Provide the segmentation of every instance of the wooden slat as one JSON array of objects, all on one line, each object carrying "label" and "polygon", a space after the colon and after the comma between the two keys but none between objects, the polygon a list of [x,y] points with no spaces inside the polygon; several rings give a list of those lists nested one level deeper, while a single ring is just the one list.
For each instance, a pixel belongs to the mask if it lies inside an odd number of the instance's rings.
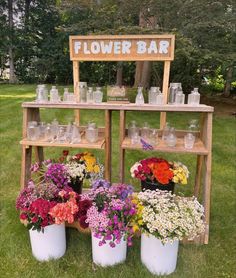
[{"label": "wooden slat", "polygon": [[[163,82],[162,90],[164,98],[164,104],[167,104],[168,102],[168,88],[169,84],[170,68],[170,61],[165,61],[164,65]],[[160,116],[160,128],[163,128],[165,126],[166,122],[166,113],[164,112],[162,112]]]},{"label": "wooden slat", "polygon": [[[79,86],[79,62],[77,61],[73,61],[73,77],[74,89],[74,93],[76,97],[76,101],[78,102],[80,98],[78,84]],[[80,112],[79,110],[75,110],[74,112],[75,116],[75,121],[79,126],[80,120]]]},{"label": "wooden slat", "polygon": [[111,136],[111,113],[113,113],[109,110],[106,110],[105,113],[105,179],[111,181],[111,144],[112,137]]},{"label": "wooden slat", "polygon": [[[196,154],[207,155],[208,153],[208,151],[204,146],[202,142],[203,141],[197,140],[195,143],[193,149],[185,149],[184,146],[184,139],[182,138],[177,138],[177,143],[175,147],[168,147],[165,142],[163,142],[159,137],[159,140],[157,146],[154,147],[154,150],[162,152],[173,153],[183,153]],[[131,142],[129,138],[127,137],[123,140],[122,144],[122,148],[131,150],[142,149],[142,145],[140,144],[131,144]]]},{"label": "wooden slat", "polygon": [[211,174],[212,152],[212,113],[207,113],[203,126],[203,137],[205,145],[208,151],[208,155],[204,158],[205,170],[204,174],[203,191],[203,202],[205,211],[205,215],[206,229],[203,241],[206,244],[208,244],[209,236],[210,209],[211,193]]},{"label": "wooden slat", "polygon": [[119,168],[120,166],[119,173],[119,178],[121,183],[125,182],[124,181],[124,168],[125,154],[125,150],[126,149],[122,148],[122,144],[125,138],[126,133],[125,122],[126,124],[125,118],[126,120],[126,112],[123,110],[120,111],[120,116],[119,139],[119,148],[120,154],[119,152],[120,158],[119,156],[120,162]]},{"label": "wooden slat", "polygon": [[38,108],[71,109],[77,109],[100,110],[114,110],[137,111],[147,111],[180,112],[213,112],[215,107],[208,106],[203,104],[196,106],[191,106],[186,104],[184,105],[167,105],[169,104],[163,105],[157,105],[145,104],[140,106],[133,103],[126,104],[114,103],[110,103],[104,102],[100,104],[96,103],[93,104],[81,103],[68,104],[62,103],[53,104],[49,102],[45,103],[28,102],[24,102],[22,105],[23,108]]},{"label": "wooden slat", "polygon": [[21,182],[21,188],[24,188],[26,186],[27,182],[30,178],[30,169],[31,165],[32,151],[32,147],[22,146],[22,152],[21,169],[21,179],[20,184]]}]

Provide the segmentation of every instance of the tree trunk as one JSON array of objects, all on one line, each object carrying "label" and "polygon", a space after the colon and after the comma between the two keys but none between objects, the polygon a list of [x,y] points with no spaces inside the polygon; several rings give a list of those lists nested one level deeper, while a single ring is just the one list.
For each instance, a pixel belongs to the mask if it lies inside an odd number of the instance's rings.
[{"label": "tree trunk", "polygon": [[118,62],[117,65],[116,81],[116,83],[117,86],[122,86],[123,78],[123,62]]},{"label": "tree trunk", "polygon": [[[135,78],[134,87],[140,86],[146,88],[147,88],[150,86],[151,74],[152,62],[150,61],[137,61],[136,64]],[[155,27],[156,23],[155,24],[156,20],[155,17],[149,17],[147,18],[145,17],[143,12],[141,10],[139,17],[139,26],[149,28],[151,29]]]},{"label": "tree trunk", "polygon": [[233,74],[234,65],[233,64],[229,66],[227,70],[226,77],[226,82],[224,87],[224,91],[223,93],[224,97],[229,97],[230,95],[231,85]]},{"label": "tree trunk", "polygon": [[9,30],[9,47],[8,51],[9,57],[9,66],[10,70],[9,83],[15,83],[16,81],[15,71],[14,64],[13,44],[13,26],[14,28],[13,19],[13,0],[8,0],[8,12]]}]

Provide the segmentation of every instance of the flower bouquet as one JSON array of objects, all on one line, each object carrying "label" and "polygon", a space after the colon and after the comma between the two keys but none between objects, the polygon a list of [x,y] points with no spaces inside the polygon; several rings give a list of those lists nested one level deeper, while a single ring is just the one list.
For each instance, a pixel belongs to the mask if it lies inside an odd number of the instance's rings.
[{"label": "flower bouquet", "polygon": [[78,212],[77,195],[73,190],[68,187],[61,189],[53,183],[44,181],[36,185],[33,181],[30,181],[27,186],[20,193],[16,201],[16,207],[20,212],[20,221],[29,229],[32,252],[35,257],[40,261],[48,260],[51,258],[59,258],[64,255],[66,248],[65,225],[65,221],[72,223],[77,212]]},{"label": "flower bouquet", "polygon": [[189,198],[184,198],[173,195],[171,193],[158,190],[154,191],[146,190],[145,192],[141,192],[137,195],[136,204],[137,202],[138,213],[135,220],[136,224],[141,230],[141,259],[145,266],[154,274],[158,274],[160,275],[172,273],[176,267],[179,241],[185,238],[192,240],[203,232],[205,227],[203,219],[204,213],[203,205],[202,207],[195,197]]},{"label": "flower bouquet", "polygon": [[170,191],[173,193],[175,184],[187,184],[187,180],[189,176],[189,172],[187,167],[180,162],[169,162],[163,158],[159,158],[151,157],[153,158],[148,158],[137,162],[131,167],[130,171],[132,177],[141,180],[141,186],[142,190],[148,189],[153,190],[157,189]]},{"label": "flower bouquet", "polygon": [[95,180],[103,177],[104,169],[103,165],[99,163],[95,156],[89,152],[79,153],[75,155],[71,156],[70,156],[68,151],[63,151],[63,155],[59,160],[64,163],[67,170],[68,177],[70,186],[79,194],[81,194],[82,190],[82,184],[84,179],[89,179],[91,184],[94,180]]},{"label": "flower bouquet", "polygon": [[107,181],[95,181],[92,191],[81,196],[82,200],[88,200],[92,201],[92,206],[88,209],[86,223],[88,223],[92,233],[92,237],[93,259],[94,263],[104,266],[113,265],[121,262],[126,259],[127,242],[130,247],[132,237],[134,232],[131,223],[136,211],[136,205],[132,201],[132,195],[133,190],[131,186],[123,184],[119,184],[111,186]]}]

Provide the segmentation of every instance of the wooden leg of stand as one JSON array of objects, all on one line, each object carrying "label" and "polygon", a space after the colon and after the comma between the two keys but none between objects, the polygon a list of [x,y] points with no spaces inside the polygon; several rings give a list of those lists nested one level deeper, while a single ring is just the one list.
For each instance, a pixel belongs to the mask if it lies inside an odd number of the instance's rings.
[{"label": "wooden leg of stand", "polygon": [[111,110],[106,110],[105,113],[105,179],[108,179],[106,180],[111,181],[111,112],[112,114]]},{"label": "wooden leg of stand", "polygon": [[44,159],[43,147],[36,146],[34,149],[35,153],[35,157],[36,161],[40,162],[39,163],[43,161]]},{"label": "wooden leg of stand", "polygon": [[202,178],[202,168],[204,156],[200,155],[198,155],[197,158],[196,174],[195,178],[194,195],[194,196],[198,198],[199,196],[201,184]]},{"label": "wooden leg of stand", "polygon": [[30,178],[30,171],[31,163],[32,151],[32,147],[30,146],[22,146],[22,154],[21,171],[21,188],[24,188],[26,186],[27,182]]},{"label": "wooden leg of stand", "polygon": [[124,181],[124,167],[125,155],[125,151],[122,147],[122,143],[125,137],[125,130],[126,132],[125,124],[126,112],[122,110],[120,112],[120,158],[119,156],[120,161],[120,165],[119,178],[121,183],[125,182]]}]

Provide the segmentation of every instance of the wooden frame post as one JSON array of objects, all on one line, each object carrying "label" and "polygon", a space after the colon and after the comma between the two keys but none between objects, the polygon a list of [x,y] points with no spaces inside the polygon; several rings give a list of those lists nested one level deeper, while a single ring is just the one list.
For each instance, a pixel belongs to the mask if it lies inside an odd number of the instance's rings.
[{"label": "wooden frame post", "polygon": [[120,152],[119,157],[120,161],[119,178],[121,183],[125,182],[124,181],[124,167],[125,151],[122,147],[122,143],[125,138],[126,128],[125,124],[126,122],[126,111],[122,110],[120,110],[120,125],[119,129],[120,135],[119,141],[120,147]]},{"label": "wooden frame post", "polygon": [[105,179],[111,181],[111,125],[112,111],[110,110],[105,110]]},{"label": "wooden frame post", "polygon": [[[164,97],[164,104],[167,104],[168,102],[168,87],[169,83],[170,69],[170,61],[165,61],[164,64],[163,82],[162,90]],[[166,123],[166,112],[161,112],[160,117],[160,129],[163,129]]]},{"label": "wooden frame post", "polygon": [[[78,102],[80,98],[79,91],[79,61],[73,61],[73,78],[74,88],[74,92],[76,99],[77,103]],[[80,120],[80,109],[79,111],[78,109],[74,111],[75,117],[75,121],[79,126]]]}]

